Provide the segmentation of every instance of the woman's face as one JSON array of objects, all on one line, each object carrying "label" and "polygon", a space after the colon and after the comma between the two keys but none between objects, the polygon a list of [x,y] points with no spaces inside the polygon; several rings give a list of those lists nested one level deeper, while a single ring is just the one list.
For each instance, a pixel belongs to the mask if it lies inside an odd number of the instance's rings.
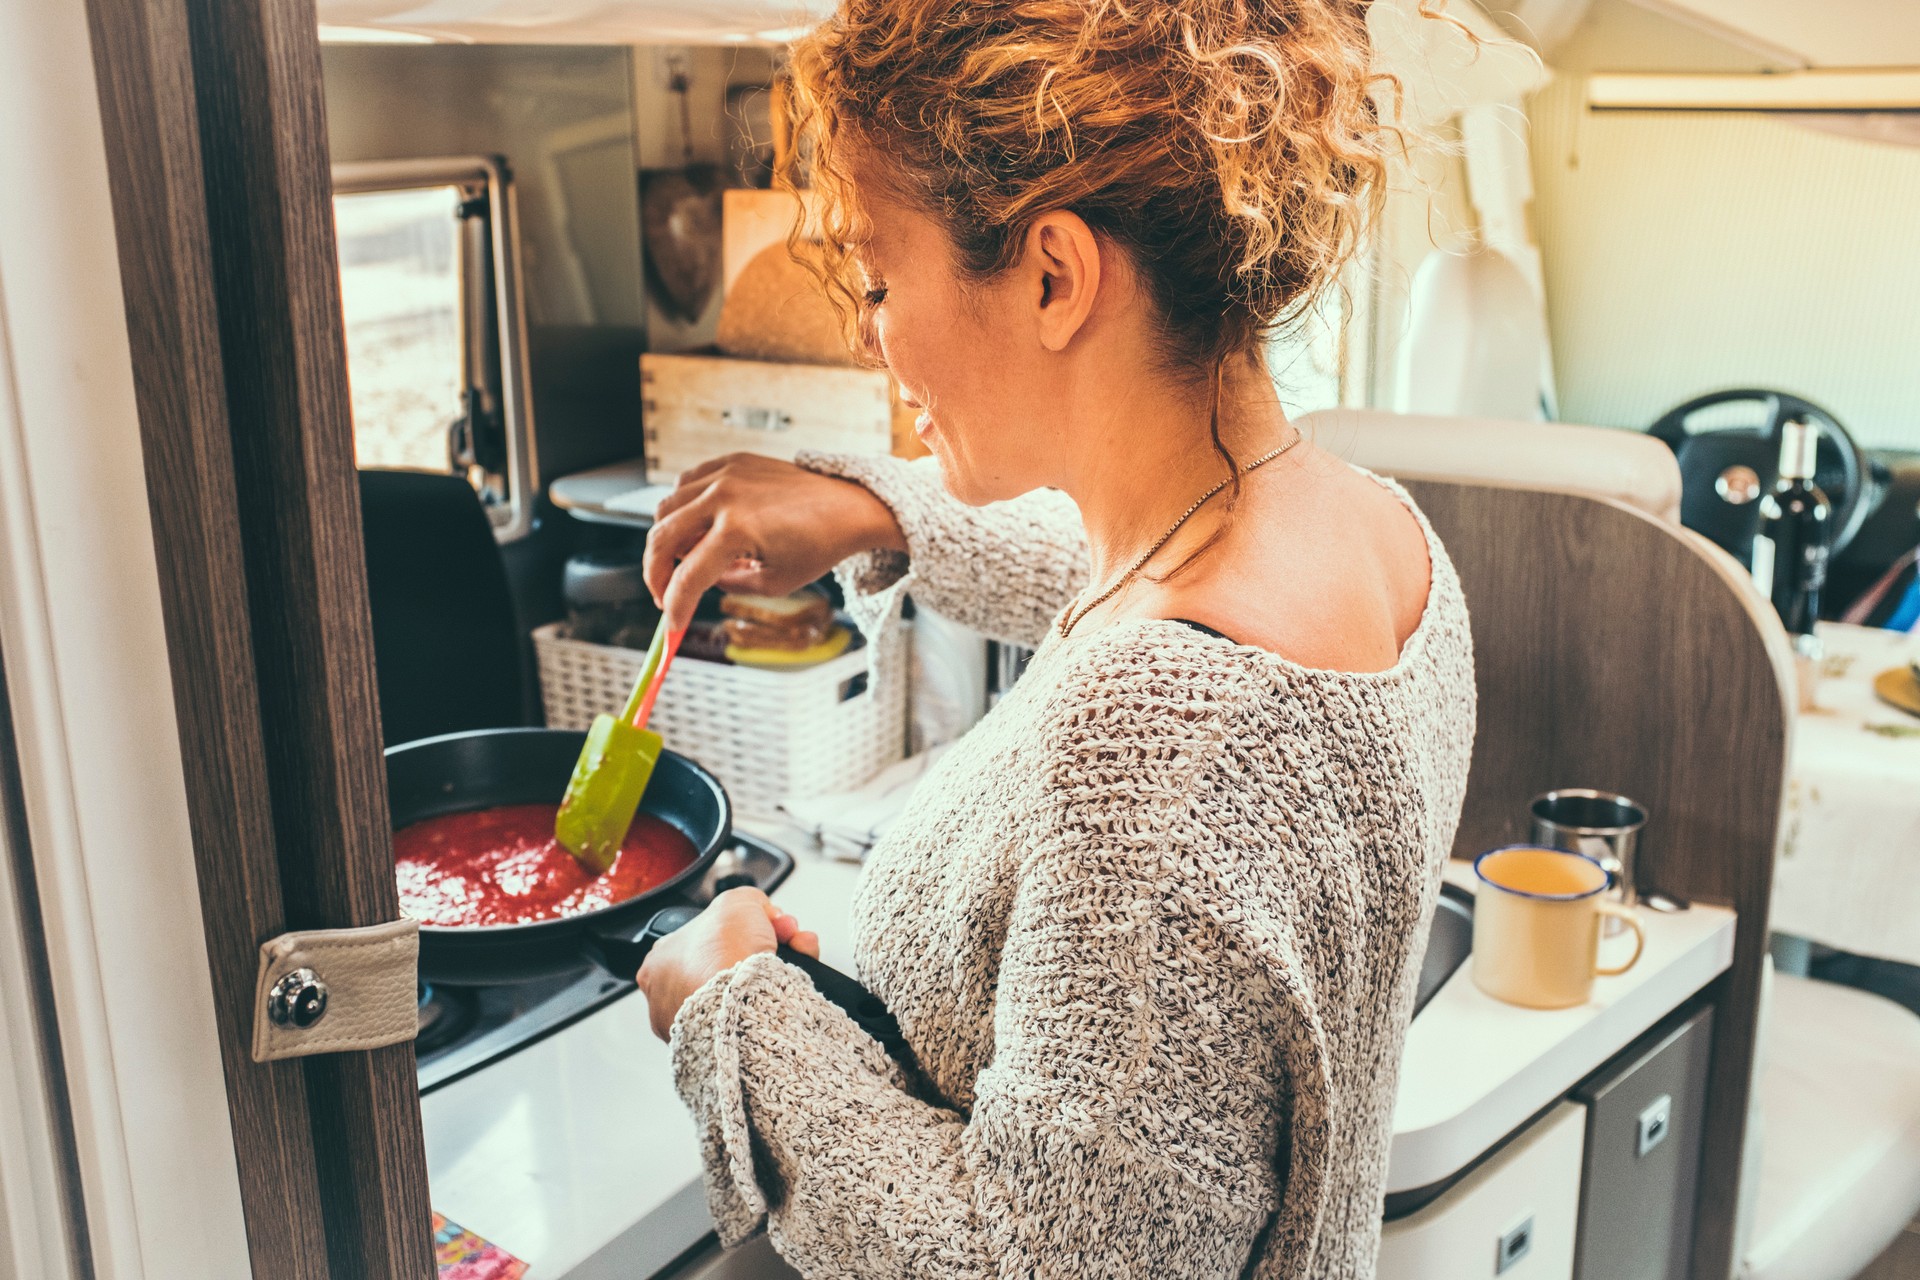
[{"label": "woman's face", "polygon": [[903,397],[921,409],[916,430],[940,461],[948,488],[961,500],[975,505],[1011,497],[1056,481],[1062,433],[1052,411],[1061,394],[1058,364],[1035,335],[1023,294],[1025,274],[1014,268],[985,283],[962,276],[947,234],[934,219],[898,199],[872,194],[869,186],[861,201],[869,231],[853,257],[864,277],[864,309],[872,347],[897,379]]}]

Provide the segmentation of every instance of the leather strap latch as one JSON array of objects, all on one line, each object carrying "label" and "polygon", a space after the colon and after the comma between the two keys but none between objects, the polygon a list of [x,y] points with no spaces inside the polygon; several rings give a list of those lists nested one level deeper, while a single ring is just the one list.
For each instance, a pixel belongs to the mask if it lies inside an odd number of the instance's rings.
[{"label": "leather strap latch", "polygon": [[256,985],[251,1056],[257,1063],[317,1054],[369,1050],[413,1039],[418,1028],[418,923],[408,919],[368,927],[286,933],[262,943]]}]

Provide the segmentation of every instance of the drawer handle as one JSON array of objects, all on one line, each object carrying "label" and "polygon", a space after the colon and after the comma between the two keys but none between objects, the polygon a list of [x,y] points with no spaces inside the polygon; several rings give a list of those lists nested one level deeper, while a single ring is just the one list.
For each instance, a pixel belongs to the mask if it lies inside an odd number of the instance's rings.
[{"label": "drawer handle", "polygon": [[1497,1243],[1495,1275],[1503,1274],[1515,1266],[1529,1255],[1534,1241],[1534,1216],[1530,1211],[1526,1216],[1502,1233]]},{"label": "drawer handle", "polygon": [[729,428],[773,432],[789,430],[794,425],[790,413],[775,408],[756,406],[734,406],[724,409],[721,416],[723,424]]},{"label": "drawer handle", "polygon": [[1669,1135],[1672,1104],[1671,1094],[1664,1094],[1656,1098],[1638,1116],[1636,1126],[1636,1158],[1644,1158],[1660,1145]]}]

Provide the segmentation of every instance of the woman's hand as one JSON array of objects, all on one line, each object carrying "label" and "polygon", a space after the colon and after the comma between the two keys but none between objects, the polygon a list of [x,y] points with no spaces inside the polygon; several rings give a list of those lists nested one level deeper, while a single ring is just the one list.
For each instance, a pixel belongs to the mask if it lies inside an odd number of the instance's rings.
[{"label": "woman's hand", "polygon": [[681,475],[677,489],[661,503],[647,541],[643,570],[651,593],[666,614],[670,628],[685,628],[701,595],[712,585],[733,591],[782,596],[818,578],[852,554],[875,549],[906,550],[905,539],[891,510],[863,486],[758,455],[732,454],[704,463]]},{"label": "woman's hand", "polygon": [[785,945],[818,959],[819,943],[816,934],[800,929],[798,920],[776,907],[761,890],[742,886],[719,895],[697,918],[655,943],[635,979],[648,1002],[652,1029],[663,1040],[669,1039],[672,1024],[683,1002],[713,977],[749,957]]}]

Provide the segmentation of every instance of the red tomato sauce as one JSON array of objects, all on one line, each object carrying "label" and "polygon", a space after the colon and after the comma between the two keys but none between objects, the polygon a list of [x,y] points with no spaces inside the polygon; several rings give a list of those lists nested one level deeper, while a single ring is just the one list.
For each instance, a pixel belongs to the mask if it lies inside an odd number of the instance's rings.
[{"label": "red tomato sauce", "polygon": [[401,912],[423,924],[446,926],[504,925],[560,918],[623,902],[668,880],[696,860],[696,847],[681,831],[661,819],[644,813],[637,816],[611,868],[604,876],[591,876],[554,838],[555,804],[522,804],[444,815],[408,825],[395,833],[396,868]]}]

